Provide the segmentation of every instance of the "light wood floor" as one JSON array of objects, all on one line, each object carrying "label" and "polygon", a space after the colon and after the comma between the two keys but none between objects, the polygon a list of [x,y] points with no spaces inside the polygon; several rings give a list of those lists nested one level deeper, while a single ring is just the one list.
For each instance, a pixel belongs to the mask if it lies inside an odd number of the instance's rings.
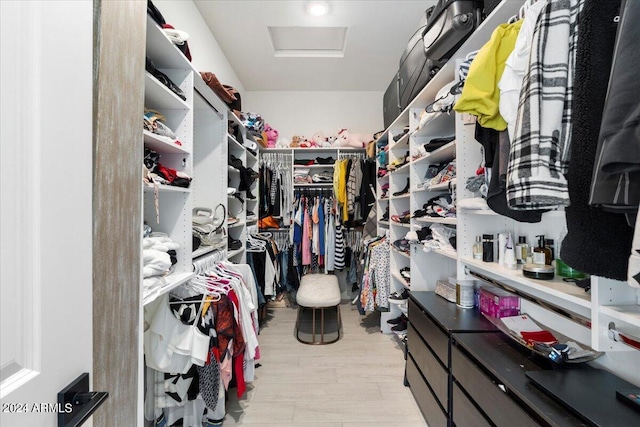
[{"label": "light wood floor", "polygon": [[248,393],[241,399],[236,398],[236,389],[231,389],[224,426],[237,425],[265,425],[313,427],[374,427],[378,426],[417,427],[426,425],[409,389],[403,386],[404,363],[402,346],[396,336],[384,335],[379,332],[379,316],[374,313],[362,317],[352,305],[345,303],[340,306],[343,323],[343,336],[337,343],[321,346],[305,345],[295,340],[294,331],[297,310],[293,308],[270,308],[268,319],[259,336],[261,358],[255,381],[248,385]]}]

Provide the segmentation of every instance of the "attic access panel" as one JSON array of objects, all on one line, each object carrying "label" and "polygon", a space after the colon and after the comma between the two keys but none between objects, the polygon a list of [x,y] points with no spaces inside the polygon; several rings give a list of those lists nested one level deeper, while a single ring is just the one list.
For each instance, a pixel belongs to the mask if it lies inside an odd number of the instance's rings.
[{"label": "attic access panel", "polygon": [[348,27],[324,27],[281,26],[277,27],[268,27],[269,34],[274,51],[274,56],[279,57],[344,57],[346,45]]}]

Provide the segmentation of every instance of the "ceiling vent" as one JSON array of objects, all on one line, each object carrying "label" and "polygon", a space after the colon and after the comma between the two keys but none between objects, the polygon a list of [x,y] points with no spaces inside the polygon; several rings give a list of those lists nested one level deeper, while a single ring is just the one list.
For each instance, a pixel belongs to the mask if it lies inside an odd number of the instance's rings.
[{"label": "ceiling vent", "polygon": [[311,27],[291,26],[289,27],[268,27],[269,33],[274,50],[274,56],[279,57],[344,57],[346,45],[347,31],[348,27]]}]

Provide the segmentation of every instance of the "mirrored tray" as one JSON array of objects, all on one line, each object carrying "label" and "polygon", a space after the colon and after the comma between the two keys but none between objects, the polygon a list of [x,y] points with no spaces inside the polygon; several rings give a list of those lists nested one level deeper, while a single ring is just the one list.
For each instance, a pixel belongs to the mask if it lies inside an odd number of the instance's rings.
[{"label": "mirrored tray", "polygon": [[[545,326],[534,319],[527,315],[534,323],[542,329],[550,332],[557,339],[559,344],[568,344],[569,350],[565,357],[558,357],[558,353],[554,351],[552,347],[542,343],[528,344],[522,337],[517,335],[506,326],[500,319],[487,316],[483,312],[483,316],[502,332],[518,344],[535,353],[541,356],[549,359],[559,364],[568,363],[582,363],[592,361],[604,354],[604,352],[598,352],[585,345],[574,340],[556,331]],[[576,344],[579,349],[573,345],[570,343]],[[521,313],[522,316],[527,313]]]}]

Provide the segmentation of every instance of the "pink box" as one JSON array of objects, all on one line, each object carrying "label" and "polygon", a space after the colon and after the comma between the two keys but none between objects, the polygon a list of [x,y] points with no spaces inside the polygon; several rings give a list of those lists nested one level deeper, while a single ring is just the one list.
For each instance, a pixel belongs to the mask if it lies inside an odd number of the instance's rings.
[{"label": "pink box", "polygon": [[499,318],[520,315],[520,298],[505,291],[500,289],[494,288],[489,289],[484,287],[480,289],[480,311],[490,317]]}]

